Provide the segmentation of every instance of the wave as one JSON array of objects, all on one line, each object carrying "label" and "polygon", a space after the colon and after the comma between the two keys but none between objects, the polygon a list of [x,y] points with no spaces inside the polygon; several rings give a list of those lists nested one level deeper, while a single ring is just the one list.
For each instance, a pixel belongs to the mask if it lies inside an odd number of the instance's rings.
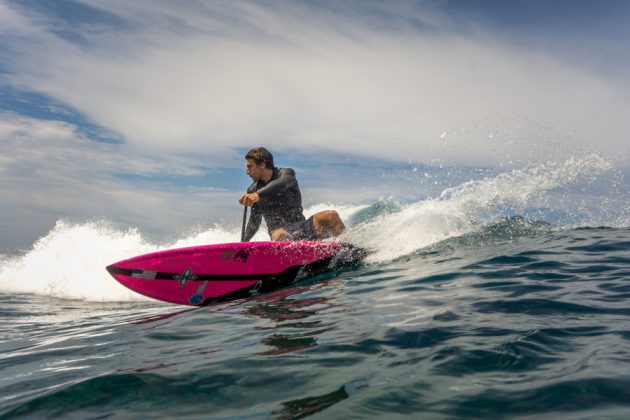
[{"label": "wave", "polygon": [[[616,227],[627,226],[630,219],[628,207],[620,203],[613,206],[610,196],[602,195],[602,190],[598,182],[606,182],[606,175],[616,172],[612,162],[596,154],[589,154],[579,159],[573,158],[560,162],[550,162],[537,166],[500,174],[494,177],[468,181],[456,187],[445,190],[437,197],[420,201],[404,206],[397,212],[381,214],[356,226],[347,233],[346,240],[375,251],[370,257],[370,262],[385,262],[454,237],[458,237],[472,233],[508,217],[520,216],[543,220],[548,216],[553,216],[553,221],[563,228],[606,225]],[[586,186],[590,184],[600,195],[594,199]]]},{"label": "wave", "polygon": [[[585,182],[597,182],[614,169],[609,161],[597,155],[587,155],[580,159],[572,159],[500,174],[496,177],[470,181],[443,191],[439,196],[405,204],[389,199],[381,199],[369,205],[338,205],[323,203],[305,209],[306,216],[327,208],[335,208],[346,222],[348,230],[340,239],[372,250],[366,264],[385,264],[400,257],[417,254],[420,250],[481,245],[486,242],[543,233],[550,229],[585,226],[629,226],[628,206],[612,205],[610,199],[587,201],[579,194],[569,194],[569,190]],[[146,238],[136,229],[123,229],[103,220],[75,224],[60,220],[48,234],[39,240],[25,253],[3,252],[0,261],[0,292],[19,293],[33,293],[52,297],[96,301],[134,301],[147,299],[114,282],[104,268],[113,262],[140,254],[171,248],[237,241],[240,236],[240,227],[215,226],[190,232],[177,239],[157,243]],[[253,240],[268,240],[263,226]]]},{"label": "wave", "polygon": [[[111,263],[137,255],[168,249],[208,244],[236,242],[240,239],[240,228],[227,228],[219,226],[208,228],[199,228],[186,234],[182,238],[158,243],[144,237],[136,228],[122,229],[105,219],[75,224],[60,219],[49,233],[37,241],[29,251],[6,250],[0,254],[0,292],[17,293],[29,293],[65,299],[78,299],[92,301],[114,302],[123,301],[141,301],[149,299],[127,289],[112,279],[104,268]],[[337,209],[342,216],[348,217],[356,210],[366,206],[339,206]],[[264,224],[253,239],[260,241],[268,240]],[[322,209],[328,204],[320,204],[306,210],[307,215]]]}]

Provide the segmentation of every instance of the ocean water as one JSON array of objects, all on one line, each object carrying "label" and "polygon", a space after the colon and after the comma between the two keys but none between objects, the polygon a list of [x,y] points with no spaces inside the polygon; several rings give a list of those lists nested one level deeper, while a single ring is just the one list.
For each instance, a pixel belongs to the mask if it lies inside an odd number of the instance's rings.
[{"label": "ocean water", "polygon": [[[117,284],[103,269],[107,264],[136,254],[177,246],[235,241],[239,229],[216,226],[160,244],[150,242],[136,229],[121,229],[104,220],[74,224],[61,221],[29,250],[0,250],[0,418],[306,418],[550,418],[630,418],[630,225],[625,184],[614,180],[615,169],[604,158],[589,155],[471,181],[408,204],[385,200],[366,205],[336,206],[350,227],[343,239],[373,251],[356,267],[319,276],[266,295],[203,308],[191,308],[162,303],[139,296]],[[307,210],[311,212],[331,205],[323,204]]]}]

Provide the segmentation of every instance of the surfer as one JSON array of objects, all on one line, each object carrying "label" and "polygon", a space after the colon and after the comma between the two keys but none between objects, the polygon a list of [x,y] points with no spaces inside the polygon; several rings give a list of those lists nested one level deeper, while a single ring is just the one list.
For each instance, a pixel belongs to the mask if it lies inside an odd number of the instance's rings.
[{"label": "surfer", "polygon": [[244,236],[244,241],[249,241],[259,229],[263,216],[266,222],[271,240],[276,241],[316,240],[338,236],[345,231],[345,227],[337,212],[333,210],[321,211],[306,219],[303,214],[301,194],[294,170],[290,168],[275,168],[272,155],[266,148],[260,147],[251,150],[245,155],[247,175],[253,180],[246,193],[240,197],[239,202],[244,205],[252,207],[251,214]]}]

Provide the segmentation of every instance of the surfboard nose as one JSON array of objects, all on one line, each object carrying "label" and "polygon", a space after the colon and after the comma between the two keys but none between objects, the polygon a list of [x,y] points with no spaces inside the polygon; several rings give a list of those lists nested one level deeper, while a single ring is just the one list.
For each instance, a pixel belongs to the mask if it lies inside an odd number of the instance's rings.
[{"label": "surfboard nose", "polygon": [[125,275],[129,276],[131,274],[132,270],[121,268],[113,264],[108,266],[107,265],[106,269],[112,276],[117,275]]}]

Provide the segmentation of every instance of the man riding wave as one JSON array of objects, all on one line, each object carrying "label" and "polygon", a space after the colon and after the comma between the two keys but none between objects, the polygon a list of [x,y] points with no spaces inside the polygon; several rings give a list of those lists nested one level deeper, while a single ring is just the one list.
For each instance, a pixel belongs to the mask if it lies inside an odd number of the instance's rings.
[{"label": "man riding wave", "polygon": [[252,207],[251,215],[244,234],[244,241],[250,241],[259,229],[263,216],[266,222],[271,241],[321,240],[331,236],[336,237],[345,232],[345,227],[337,212],[333,210],[327,210],[319,212],[307,219],[303,216],[302,200],[300,191],[294,170],[290,168],[275,168],[272,155],[266,148],[260,147],[251,150],[245,155],[247,175],[253,180],[246,193],[240,197],[239,202],[244,205]]}]

